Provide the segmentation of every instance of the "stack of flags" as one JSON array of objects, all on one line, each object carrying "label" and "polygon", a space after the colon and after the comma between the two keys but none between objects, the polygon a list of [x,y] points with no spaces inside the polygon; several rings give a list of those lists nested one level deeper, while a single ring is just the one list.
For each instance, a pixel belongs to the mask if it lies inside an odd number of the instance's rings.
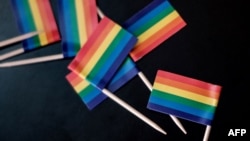
[{"label": "stack of flags", "polygon": [[[71,72],[66,77],[68,81],[74,89],[76,92],[81,98],[84,103],[85,103],[89,110],[91,110],[101,103],[103,100],[107,98],[107,96],[102,93],[101,90],[98,89],[93,86],[85,80],[79,75],[77,73]],[[110,90],[111,92],[115,92],[117,90],[127,82],[137,75],[138,71],[133,61],[128,57],[125,60],[118,70],[115,74],[115,75],[109,83],[108,82],[107,89]]]},{"label": "stack of flags", "polygon": [[106,88],[107,84],[108,84],[119,67],[127,57],[130,51],[137,41],[137,38],[107,17],[104,17],[98,25],[96,29],[79,52],[73,60],[69,65],[68,68],[75,73],[80,75],[84,79],[89,82],[92,86],[99,90],[118,104],[142,120],[146,123],[160,132],[166,134],[164,130],[151,120],[149,119],[131,106],[122,100],[117,97],[111,92]]},{"label": "stack of flags", "polygon": [[133,35],[125,30],[120,26],[108,18],[106,17],[101,20],[96,29],[77,55],[68,67],[72,71],[83,76],[86,80],[90,81],[93,85],[101,89],[105,87],[124,59],[125,59],[137,40]]},{"label": "stack of flags", "polygon": [[[54,57],[49,56],[42,59],[25,60],[20,64],[27,64],[36,62],[50,61],[54,59],[73,58],[72,62],[67,67],[71,71],[66,77],[67,80],[89,109],[91,110],[98,105],[105,99],[109,97],[159,131],[166,134],[161,128],[124,102],[112,94],[141,72],[136,66],[136,62],[142,58],[169,38],[186,26],[186,23],[168,0],[154,0],[130,18],[120,25],[105,16],[98,22],[97,8],[96,1],[90,0],[61,0],[58,2],[59,16],[59,31],[51,8],[49,0],[12,0],[13,10],[16,17],[18,26],[21,33],[25,34],[30,32],[39,31],[39,35],[23,40],[23,49],[16,52],[4,56],[0,56],[1,60],[44,46],[54,43],[61,40],[62,52],[58,57]],[[218,102],[221,90],[221,86],[205,82],[195,79],[162,70],[158,70],[153,86],[149,85],[151,92],[147,107],[148,109],[182,118],[209,126],[211,126]],[[9,66],[13,66],[8,64],[0,64],[0,67]]]},{"label": "stack of flags", "polygon": [[[130,80],[140,72],[136,66],[135,62],[140,60],[140,59],[151,51],[164,41],[174,34],[176,32],[183,28],[186,24],[185,22],[169,2],[164,0],[155,0],[150,3],[144,8],[135,14],[125,22],[122,26],[124,28],[137,37],[138,41],[130,53],[130,57],[127,58],[124,64],[120,66],[120,68],[117,73],[112,80],[111,84],[107,87],[110,91],[114,92]],[[161,33],[161,36],[158,36],[158,33]],[[147,44],[150,42],[155,44]],[[70,83],[71,79],[68,79]],[[171,15],[175,15],[174,17]],[[134,53],[139,52],[141,53]],[[158,15],[160,16],[155,16]],[[95,95],[98,96],[100,95]]]},{"label": "stack of flags", "polygon": [[[134,49],[138,51],[144,52],[138,55],[139,58],[133,58],[131,54],[126,60],[131,60],[127,63],[123,63],[120,67],[118,71],[113,78],[112,82],[107,87],[111,92],[115,92],[117,90],[129,81],[135,76],[138,75],[149,89],[152,90],[152,86],[143,73],[137,69],[135,65],[135,61],[137,61],[147,54],[152,50],[157,47],[157,45],[161,43],[166,39],[173,35],[174,31],[176,32],[184,27],[186,24],[179,14],[175,11],[173,7],[169,2],[165,1],[158,0],[150,3],[144,8],[134,15],[123,24],[123,27],[130,30],[133,35],[137,35],[138,42],[153,42],[155,43],[148,46],[147,44],[135,45]],[[100,103],[106,98],[101,92],[102,91],[95,90],[95,93],[93,95],[93,91],[86,91],[82,85],[81,90],[76,90],[77,93],[81,92],[81,94],[86,93],[83,95],[92,95],[92,99],[97,102],[95,102],[90,105],[88,101],[82,97],[83,102],[86,104],[89,109],[92,109]],[[186,132],[184,128],[176,117],[170,115],[170,116],[179,128],[186,134]],[[157,21],[152,15],[156,15],[156,11],[162,13],[161,16],[158,16]],[[148,28],[142,28],[138,30],[135,26],[141,26],[145,26]],[[102,18],[104,14],[99,10],[99,16]],[[175,17],[171,19],[171,13],[175,12]],[[67,79],[71,84],[74,87],[71,82],[73,80],[67,77]],[[152,27],[155,31],[149,36],[147,33],[152,33]],[[158,32],[165,35],[166,36],[158,36]],[[179,23],[175,22],[175,19],[179,19]],[[172,27],[172,26],[174,21],[175,25],[179,25]],[[164,26],[167,28],[172,30],[165,30]],[[111,88],[115,86],[115,89]],[[131,56],[133,60],[130,59]],[[118,81],[115,83],[113,82]]]}]

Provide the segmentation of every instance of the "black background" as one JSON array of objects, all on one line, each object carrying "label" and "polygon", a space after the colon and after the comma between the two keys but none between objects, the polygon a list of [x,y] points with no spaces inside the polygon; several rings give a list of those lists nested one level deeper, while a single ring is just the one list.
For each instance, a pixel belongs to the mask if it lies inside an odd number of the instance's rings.
[{"label": "black background", "polygon": [[[106,100],[92,111],[88,110],[79,97],[74,91],[65,78],[69,71],[67,67],[71,59],[22,66],[9,68],[0,68],[0,141],[121,141],[151,141],[155,140],[160,141],[202,141],[206,126],[182,119],[180,120],[189,134],[183,134],[174,123],[169,116],[149,110],[146,107],[150,93],[138,76],[133,79],[127,84],[116,92],[119,97],[153,120],[169,133],[164,136],[122,108],[110,99]],[[161,69],[223,86],[222,87],[222,92],[213,122],[209,141],[234,140],[247,140],[249,130],[247,114],[249,114],[249,73],[248,69],[249,65],[249,24],[246,23],[249,18],[249,12],[247,4],[241,1],[231,1],[191,0],[186,1],[180,0],[170,0],[170,2],[186,22],[187,26],[157,47],[156,49],[137,62],[138,68],[147,76],[151,83],[153,83],[157,70]],[[150,0],[97,0],[99,6],[106,15],[118,23],[122,23],[132,15],[152,1]],[[6,39],[19,35],[9,0],[0,0],[0,41]],[[37,50],[6,60],[8,61],[54,54],[61,52],[60,44],[59,42]],[[247,134],[243,137],[227,137],[229,130],[239,128],[247,129]],[[22,46],[21,44],[16,44],[0,50],[0,54],[13,50]],[[57,0],[50,0],[57,19],[59,13],[57,11]]]}]

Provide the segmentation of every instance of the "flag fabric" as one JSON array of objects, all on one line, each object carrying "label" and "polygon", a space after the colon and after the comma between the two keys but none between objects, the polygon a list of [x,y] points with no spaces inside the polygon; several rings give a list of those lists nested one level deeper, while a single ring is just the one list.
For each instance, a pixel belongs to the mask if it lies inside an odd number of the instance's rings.
[{"label": "flag fabric", "polygon": [[10,1],[12,2],[14,14],[16,18],[20,32],[23,34],[35,31],[42,31],[42,33],[37,36],[28,39],[23,41],[23,46],[25,51],[33,50],[34,49],[38,47],[44,46],[58,41],[60,40],[60,36],[55,19],[53,13],[49,0],[14,0]]},{"label": "flag fabric", "polygon": [[66,77],[66,78],[71,85],[75,91],[80,97],[89,110],[91,110],[104,100],[107,96],[101,93],[101,90],[100,90],[87,81],[83,79],[80,75],[75,73],[76,72],[70,72]]},{"label": "flag fabric", "polygon": [[109,83],[114,74],[125,59],[138,40],[132,34],[128,32],[119,25],[114,22],[105,16],[100,22],[93,33],[81,49],[73,60],[69,65],[68,68],[72,71],[80,75],[89,82],[97,88],[102,89]]},{"label": "flag fabric", "polygon": [[62,38],[62,46],[64,57],[74,57],[87,40],[96,27],[98,23],[98,19],[96,1],[94,0],[60,0],[59,2],[58,0],[59,18],[59,25]]},{"label": "flag fabric", "polygon": [[[136,75],[138,74],[138,70],[134,71],[135,67],[136,69],[134,61],[137,61],[152,50],[159,44],[171,36],[186,25],[184,21],[172,6],[166,1],[159,0],[155,0],[146,7],[137,13],[128,20],[122,25],[127,30],[138,37],[139,41],[143,39],[145,43],[138,46],[137,42],[136,48],[129,54],[134,60],[129,59],[129,64],[133,64],[129,72],[129,67],[122,65],[112,79],[111,83],[106,87],[112,92],[114,92],[121,87]],[[93,94],[93,97],[96,97],[98,102],[94,102],[94,106],[90,106],[92,105],[87,103],[89,102],[83,98],[82,98],[85,104],[91,109],[98,105],[104,98],[100,101],[99,96],[104,96],[98,89],[94,95],[92,91],[88,94]],[[156,42],[150,46],[146,46],[147,40],[151,40],[151,42]],[[147,37],[152,30],[158,31],[153,34],[149,37],[151,38]],[[84,91],[84,89],[82,86],[81,92],[86,94],[90,91]],[[158,13],[158,17],[156,18],[152,15],[157,15]],[[139,55],[132,55],[139,51],[140,53],[136,53]],[[165,30],[162,32],[156,30]],[[74,88],[79,95],[78,91]],[[145,27],[137,28],[141,26]],[[127,77],[132,75],[133,77]],[[71,81],[68,79],[69,83]],[[159,37],[158,35],[159,32]]]},{"label": "flag fabric", "polygon": [[112,80],[108,83],[107,88],[109,90],[112,92],[114,92],[124,85],[138,74],[139,70],[137,69],[136,65],[133,60],[129,57],[126,58],[126,59],[119,68],[118,70],[112,78]]},{"label": "flag fabric", "polygon": [[[85,104],[89,110],[92,110],[94,108],[104,100],[107,96],[102,93],[101,90],[98,89],[85,80],[79,75],[73,72],[71,72],[65,77],[74,89],[76,93],[80,96],[82,100]],[[137,75],[138,71],[133,61],[128,57],[123,63],[118,70],[115,75],[112,79],[110,83],[107,85],[107,89],[111,91],[109,92],[114,92],[116,91],[135,76]]]},{"label": "flag fabric", "polygon": [[164,41],[173,35],[181,29],[186,25],[186,23],[179,14],[170,3],[166,0],[155,0],[149,4],[144,8],[127,20],[122,26],[138,38],[138,41],[136,45],[133,49],[130,54],[133,60],[137,61],[147,54],[155,48]]},{"label": "flag fabric", "polygon": [[171,114],[181,118],[185,119],[202,124],[207,125],[211,125],[219,99],[221,88],[221,86],[205,82],[184,76],[160,70],[158,70],[153,86],[153,90],[151,93],[148,103],[147,108],[156,111],[167,114]]}]

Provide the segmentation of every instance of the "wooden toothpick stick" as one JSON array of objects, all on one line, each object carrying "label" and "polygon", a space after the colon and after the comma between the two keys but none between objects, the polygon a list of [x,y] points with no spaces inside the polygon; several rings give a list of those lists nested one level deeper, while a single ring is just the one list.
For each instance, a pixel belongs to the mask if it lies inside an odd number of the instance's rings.
[{"label": "wooden toothpick stick", "polygon": [[13,44],[24,40],[32,37],[37,35],[41,33],[41,31],[33,31],[35,32],[30,32],[25,34],[14,37],[0,42],[0,48]]}]

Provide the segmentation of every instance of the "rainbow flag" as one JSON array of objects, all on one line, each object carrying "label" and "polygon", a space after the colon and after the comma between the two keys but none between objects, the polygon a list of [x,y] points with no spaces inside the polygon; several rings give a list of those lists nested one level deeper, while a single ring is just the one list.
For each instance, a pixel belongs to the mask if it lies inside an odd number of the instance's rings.
[{"label": "rainbow flag", "polygon": [[19,29],[23,34],[35,31],[45,31],[37,36],[36,36],[23,41],[23,46],[25,51],[33,50],[33,49],[53,43],[60,40],[60,37],[56,22],[54,18],[54,17],[49,0],[12,0],[13,9],[15,14]]},{"label": "rainbow flag", "polygon": [[122,27],[105,16],[100,22],[93,33],[81,49],[73,60],[69,65],[68,68],[72,71],[82,76],[93,85],[99,89],[103,89],[110,81],[114,74],[125,59],[128,55],[130,51],[135,44],[137,40],[133,35],[122,28]]},{"label": "rainbow flag", "polygon": [[96,1],[94,0],[60,0],[59,2],[58,0],[59,18],[59,22],[62,39],[62,45],[63,53],[65,57],[74,57],[87,40],[96,27],[98,23],[98,17],[97,12]]},{"label": "rainbow flag", "polygon": [[186,25],[186,23],[179,14],[170,3],[166,0],[155,0],[152,2],[133,16],[126,21],[122,26],[138,38],[138,41],[136,45],[131,52],[130,55],[134,61],[137,61],[147,54],[155,48],[164,41],[169,38]]},{"label": "rainbow flag", "polygon": [[211,125],[219,99],[221,88],[221,86],[212,84],[191,78],[172,73],[160,70],[158,70],[153,87],[153,91],[151,93],[148,103],[147,108],[163,113],[167,114],[171,114],[176,116],[182,118],[195,122],[206,125]]},{"label": "rainbow flag", "polygon": [[[65,77],[74,89],[77,94],[78,94],[89,110],[91,110],[94,108],[104,100],[105,100],[107,96],[102,93],[101,90],[98,89],[92,85],[87,81],[82,78],[77,74],[73,72],[71,72]],[[114,92],[124,85],[127,82],[137,75],[138,71],[133,61],[128,57],[123,63],[118,70],[115,75],[112,79],[110,83],[107,85],[107,89],[111,91],[112,92]]]}]

